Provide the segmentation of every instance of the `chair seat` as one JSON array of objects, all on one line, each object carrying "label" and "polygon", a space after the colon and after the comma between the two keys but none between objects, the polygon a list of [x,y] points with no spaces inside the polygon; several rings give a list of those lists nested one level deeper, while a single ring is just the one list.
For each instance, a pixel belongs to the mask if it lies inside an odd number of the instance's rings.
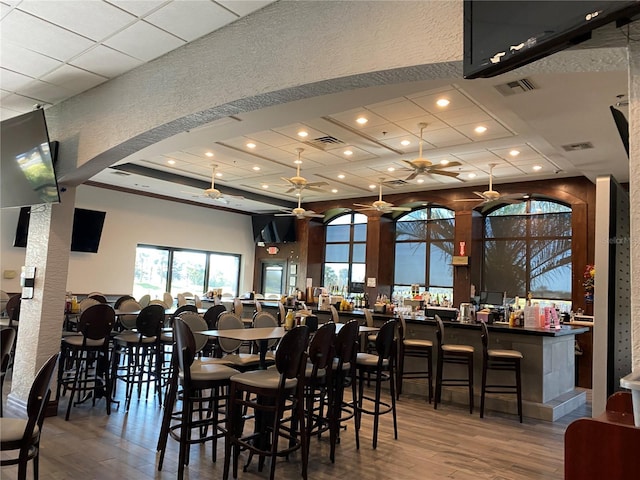
[{"label": "chair seat", "polygon": [[[215,381],[228,379],[235,375],[240,373],[239,371],[225,365],[200,361],[199,359],[196,359],[190,368],[191,379],[194,381]],[[184,375],[181,371],[178,376],[182,380]]]},{"label": "chair seat", "polygon": [[[139,343],[140,339],[139,333],[131,332],[125,332],[115,337],[114,340],[120,343],[129,344],[135,344]],[[141,343],[146,344],[151,344],[156,341],[156,337],[142,337]]]},{"label": "chair seat", "polygon": [[[377,366],[379,358],[377,355],[359,352],[357,354],[357,358],[356,362],[358,366],[362,366],[373,367]],[[388,359],[383,359],[383,366],[387,366],[389,362],[388,363]]]},{"label": "chair seat", "polygon": [[[334,357],[332,365],[332,369],[333,371],[337,370],[337,369],[339,365],[339,359]],[[342,371],[346,371],[350,370],[351,366],[351,363],[349,362],[344,362],[342,366]]]},{"label": "chair seat", "polygon": [[442,346],[442,350],[445,352],[454,353],[473,353],[474,351],[474,347],[469,345],[446,344]]},{"label": "chair seat", "polygon": [[[280,380],[280,373],[275,369],[268,369],[266,370],[256,370],[247,372],[232,376],[230,381],[240,384],[258,388],[277,390]],[[297,384],[297,379],[295,378],[285,380],[285,389],[291,389],[295,388]]]},{"label": "chair seat", "polygon": [[[311,378],[313,371],[313,363],[309,362],[307,362],[305,370],[305,377],[307,378]],[[326,370],[324,369],[318,369],[317,373],[316,371],[316,376],[319,378],[324,378],[326,375]]]},{"label": "chair seat", "polygon": [[[2,417],[4,418],[0,418],[0,441],[3,445],[6,442],[16,442],[21,440],[24,435],[28,419]],[[31,440],[35,440],[39,434],[39,429],[36,424]]]},{"label": "chair seat", "polygon": [[377,338],[377,334],[370,334],[372,335],[368,335],[367,338],[368,341],[371,342],[375,343],[375,342]]},{"label": "chair seat", "polygon": [[405,339],[403,342],[405,347],[418,348],[432,348],[433,346],[433,342],[428,340],[418,339]]},{"label": "chair seat", "polygon": [[[75,335],[64,337],[62,341],[66,344],[72,346],[77,347],[81,347],[83,344],[84,336],[81,334]],[[86,346],[91,347],[99,347],[104,345],[104,339],[100,339],[96,340],[92,339],[86,339]]]},{"label": "chair seat", "polygon": [[222,358],[212,359],[212,362],[230,366],[234,366],[245,367],[252,365],[258,365],[260,361],[260,358],[258,354],[234,353],[223,356]]},{"label": "chair seat", "polygon": [[503,358],[507,359],[509,358],[514,359],[518,358],[522,359],[523,357],[522,353],[518,351],[514,350],[489,349],[487,352],[488,356],[492,358]]}]

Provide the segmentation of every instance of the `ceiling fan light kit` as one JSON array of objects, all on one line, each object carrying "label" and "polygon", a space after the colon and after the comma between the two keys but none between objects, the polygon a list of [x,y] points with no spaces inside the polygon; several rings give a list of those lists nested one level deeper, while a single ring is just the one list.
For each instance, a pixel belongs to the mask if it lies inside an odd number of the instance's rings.
[{"label": "ceiling fan light kit", "polygon": [[407,207],[401,207],[395,206],[391,203],[387,202],[382,199],[382,186],[385,178],[381,178],[379,184],[379,196],[378,200],[369,205],[365,204],[355,204],[353,205],[360,208],[356,209],[359,211],[375,211],[383,213],[390,213],[396,211],[411,211],[411,208]]}]

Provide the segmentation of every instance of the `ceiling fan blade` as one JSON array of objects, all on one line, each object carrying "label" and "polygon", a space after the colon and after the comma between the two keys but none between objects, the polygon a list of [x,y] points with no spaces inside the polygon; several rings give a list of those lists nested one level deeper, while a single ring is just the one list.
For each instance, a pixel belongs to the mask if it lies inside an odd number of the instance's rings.
[{"label": "ceiling fan blade", "polygon": [[290,193],[298,189],[296,187],[293,187],[289,188],[289,189],[284,192],[286,193]]},{"label": "ceiling fan blade", "polygon": [[462,165],[462,163],[457,161],[453,161],[446,164],[438,164],[439,168],[444,168],[460,166]]},{"label": "ceiling fan blade", "polygon": [[465,198],[463,199],[456,199],[453,201],[460,202],[478,202],[478,199],[476,198]]},{"label": "ceiling fan blade", "polygon": [[411,208],[407,207],[398,207],[395,206],[391,207],[386,208],[391,211],[411,211]]},{"label": "ceiling fan blade", "polygon": [[322,214],[316,213],[313,211],[312,211],[308,210],[310,211],[304,211],[306,212],[302,215],[305,217],[310,218],[324,218],[324,215]]},{"label": "ceiling fan blade", "polygon": [[458,172],[451,172],[443,170],[437,169],[431,169],[427,172],[430,174],[435,174],[442,175],[450,177],[457,178],[459,174]]},{"label": "ceiling fan blade", "polygon": [[416,170],[414,170],[414,172],[409,175],[405,180],[406,181],[412,180],[416,178],[419,174],[420,173]]},{"label": "ceiling fan blade", "polygon": [[323,181],[318,181],[320,182],[312,182],[306,183],[305,187],[314,187],[325,186],[329,185],[328,183]]},{"label": "ceiling fan blade", "polygon": [[274,216],[291,216],[295,214],[292,213],[278,213],[274,214]]},{"label": "ceiling fan blade", "polygon": [[364,204],[354,203],[353,205],[357,207],[370,208],[374,208],[370,205]]},{"label": "ceiling fan blade", "polygon": [[415,168],[414,164],[411,161],[404,159],[402,161],[409,165],[412,169],[416,169]]}]

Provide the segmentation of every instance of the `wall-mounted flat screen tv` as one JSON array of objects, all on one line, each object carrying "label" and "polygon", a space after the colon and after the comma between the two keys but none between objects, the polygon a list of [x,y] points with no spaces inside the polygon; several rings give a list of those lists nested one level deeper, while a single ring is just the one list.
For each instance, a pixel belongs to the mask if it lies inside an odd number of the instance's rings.
[{"label": "wall-mounted flat screen tv", "polygon": [[[75,208],[74,213],[71,247],[71,251],[80,252],[97,253],[101,238],[106,212]],[[30,207],[23,207],[20,211],[14,242],[14,247],[26,247],[27,243],[30,215]]]},{"label": "wall-mounted flat screen tv", "polygon": [[54,170],[53,157],[43,109],[38,109],[31,112],[5,120],[0,123],[0,208],[28,206],[49,203],[60,203],[60,198],[56,175]]},{"label": "wall-mounted flat screen tv", "polygon": [[464,78],[487,78],[507,72],[589,39],[593,30],[615,21],[621,26],[640,14],[640,1],[582,1],[578,0],[560,1],[527,1],[523,0],[505,1],[464,0],[464,47],[463,74]]},{"label": "wall-mounted flat screen tv", "polygon": [[252,228],[255,243],[288,243],[296,241],[295,217],[290,216],[277,216],[267,214],[263,215],[252,215]]}]

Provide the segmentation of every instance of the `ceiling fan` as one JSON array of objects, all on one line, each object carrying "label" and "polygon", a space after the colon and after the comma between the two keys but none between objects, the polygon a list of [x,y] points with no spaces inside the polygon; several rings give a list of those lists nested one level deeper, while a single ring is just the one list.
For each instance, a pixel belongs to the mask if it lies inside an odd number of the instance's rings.
[{"label": "ceiling fan", "polygon": [[204,190],[202,194],[198,196],[205,197],[227,204],[229,203],[229,199],[245,199],[241,196],[230,195],[224,194],[222,192],[215,188],[215,181],[216,171],[217,165],[213,164],[212,167],[211,185],[210,188]]},{"label": "ceiling fan", "polygon": [[302,162],[300,157],[301,153],[305,150],[302,148],[297,148],[296,151],[298,153],[298,157],[296,161],[297,167],[296,176],[289,178],[282,177],[282,179],[286,181],[290,187],[285,193],[290,193],[297,190],[299,194],[304,189],[317,192],[324,193],[323,189],[317,187],[325,186],[329,184],[323,181],[319,182],[308,182],[305,178],[300,176],[300,166]]},{"label": "ceiling fan", "polygon": [[389,213],[395,211],[409,211],[412,209],[408,207],[399,207],[387,202],[382,199],[382,187],[384,179],[385,178],[381,178],[379,184],[379,199],[371,204],[354,204],[354,206],[359,207],[357,211],[371,211],[369,210],[377,211],[383,213]]},{"label": "ceiling fan", "polygon": [[489,174],[489,189],[483,192],[474,191],[473,193],[479,198],[460,199],[456,201],[469,201],[478,202],[473,208],[484,206],[492,202],[498,202],[512,204],[523,202],[523,197],[525,194],[521,193],[505,194],[501,194],[497,191],[493,190],[493,168],[498,165],[494,163],[489,164],[490,169]]},{"label": "ceiling fan", "polygon": [[283,213],[275,214],[275,216],[294,216],[299,219],[310,218],[322,218],[325,216],[322,214],[318,214],[311,210],[306,210],[301,207],[301,202],[302,196],[299,191],[298,196],[298,204],[297,208],[291,209],[288,213]]},{"label": "ceiling fan", "polygon": [[423,132],[427,125],[426,123],[419,123],[418,126],[420,129],[419,154],[418,158],[411,160],[402,160],[414,170],[405,180],[407,181],[412,180],[419,175],[427,175],[436,174],[450,177],[457,178],[459,174],[458,172],[450,172],[442,169],[450,167],[460,166],[462,164],[456,161],[450,162],[445,165],[435,165],[430,161],[422,156],[423,154]]}]

